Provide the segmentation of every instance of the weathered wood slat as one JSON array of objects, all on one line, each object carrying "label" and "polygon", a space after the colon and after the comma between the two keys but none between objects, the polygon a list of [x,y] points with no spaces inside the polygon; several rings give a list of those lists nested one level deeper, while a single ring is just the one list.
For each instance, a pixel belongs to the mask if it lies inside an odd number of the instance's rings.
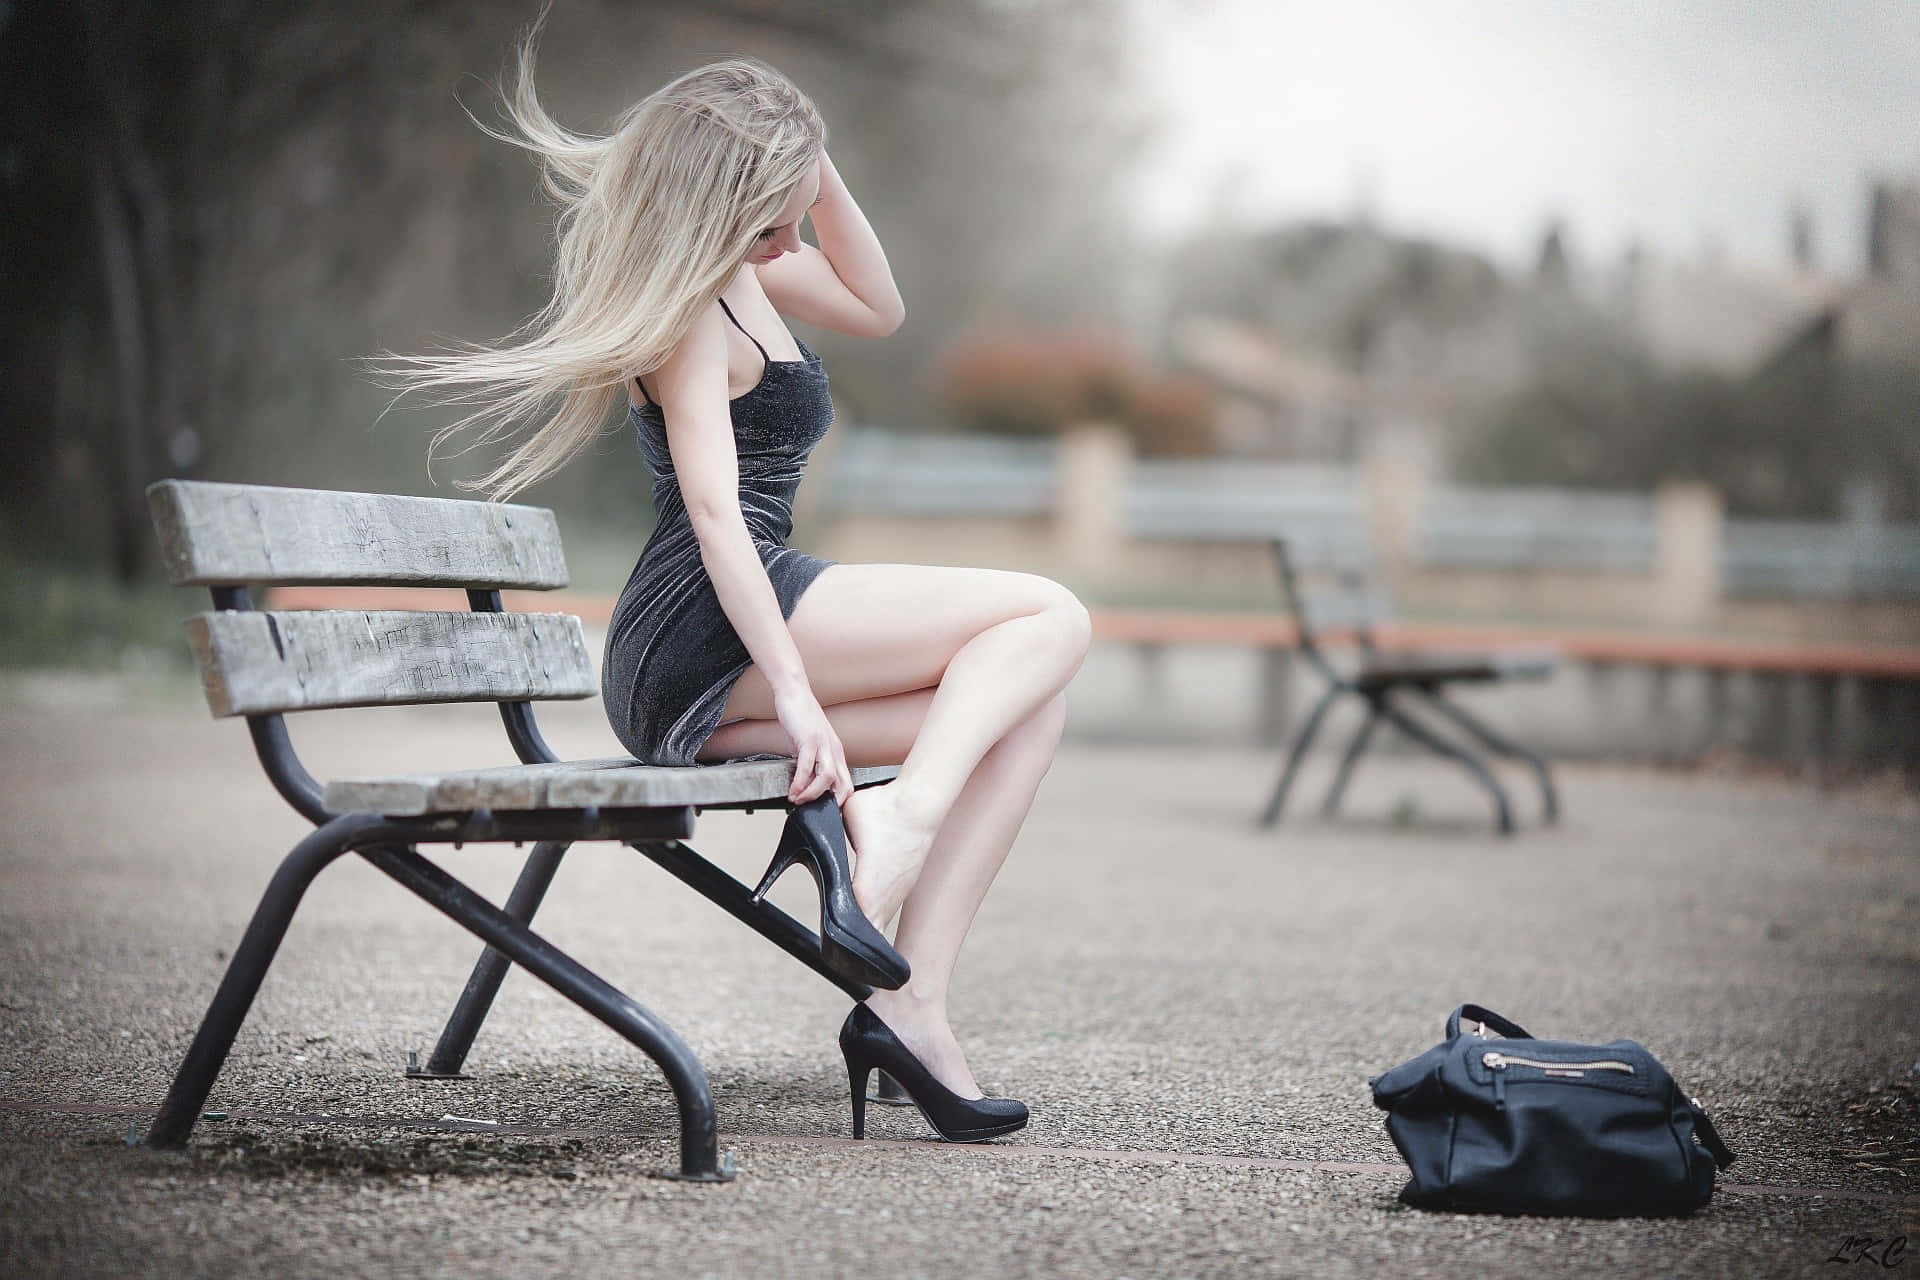
[{"label": "weathered wood slat", "polygon": [[433,585],[492,588],[550,589],[567,586],[568,576],[556,519],[546,508],[465,500],[165,479],[148,488],[149,503],[171,580],[176,585],[304,584]]},{"label": "weathered wood slat", "polygon": [[210,709],[219,716],[358,706],[489,700],[536,700],[589,697],[599,691],[581,623],[570,614],[442,613],[399,611],[221,611],[195,615],[187,624]]},{"label": "weathered wood slat", "polygon": [[[343,778],[325,785],[324,803],[335,812],[376,812],[394,817],[485,808],[494,810],[599,807],[603,808],[696,805],[766,801],[770,806],[784,800],[793,776],[794,760],[748,761],[680,767],[643,765],[625,756],[562,763],[383,777]],[[856,785],[889,780],[898,774],[899,765],[851,769]]]},{"label": "weathered wood slat", "polygon": [[[546,791],[551,775],[572,765],[520,765],[440,774],[422,774],[342,779],[328,783],[324,790],[325,804],[335,812],[374,812],[396,816],[411,816],[425,813],[467,810],[480,807],[506,810],[547,808]],[[615,762],[633,765],[632,759]]]}]

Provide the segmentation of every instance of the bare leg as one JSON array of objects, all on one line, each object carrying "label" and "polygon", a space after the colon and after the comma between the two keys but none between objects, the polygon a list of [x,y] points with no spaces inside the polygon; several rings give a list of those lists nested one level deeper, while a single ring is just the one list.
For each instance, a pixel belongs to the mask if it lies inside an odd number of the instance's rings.
[{"label": "bare leg", "polygon": [[[924,721],[894,781],[859,793],[844,807],[849,839],[855,851],[854,893],[866,915],[883,928],[890,922],[921,875],[937,839],[956,816],[960,800],[986,758],[1004,740],[1018,737],[1006,754],[1031,757],[1037,753],[1013,732],[1061,694],[1085,657],[1089,636],[1085,609],[1065,604],[993,625],[963,645],[954,656],[928,706]],[[951,941],[955,951],[979,899],[976,893]],[[1017,816],[1004,836],[994,869],[1020,823]],[[962,830],[982,819],[977,808],[959,822]],[[990,868],[978,886],[981,895],[993,875]],[[1036,774],[1019,809],[1023,818]]]},{"label": "bare leg", "polygon": [[[839,730],[841,715],[866,725],[908,717],[900,700],[908,693],[929,697],[902,752],[879,757],[902,768],[892,783],[858,792],[843,809],[855,855],[854,892],[864,912],[883,929],[895,916],[967,780],[993,745],[1065,687],[1084,659],[1091,634],[1090,616],[1077,598],[1057,581],[1010,571],[891,564],[837,564],[822,572],[787,620],[814,692]],[[762,751],[790,751],[792,746],[773,718],[771,691],[757,667],[749,667],[734,685],[721,718],[745,717],[714,732],[697,755],[704,760]],[[843,732],[842,740],[853,763],[872,756]],[[901,733],[873,733],[898,749]]]},{"label": "bare leg", "polygon": [[[1056,694],[988,751],[968,780],[934,840],[923,869],[901,912],[897,943],[912,965],[913,976],[905,990],[876,992],[869,1004],[943,1084],[965,1097],[981,1096],[947,1021],[947,992],[961,945],[980,904],[1030,810],[1039,782],[1052,763],[1065,721],[1065,693]],[[825,708],[855,767],[896,763],[909,752],[922,731],[936,688],[832,704]],[[733,751],[783,750],[784,736],[775,720],[746,721],[733,736]],[[868,802],[885,795],[892,784],[859,790],[843,809],[851,831],[867,813]]]},{"label": "bare leg", "polygon": [[1055,694],[999,741],[982,758],[949,811],[900,914],[896,945],[912,966],[910,983],[898,991],[878,990],[866,1001],[938,1080],[964,1097],[982,1097],[947,1019],[947,995],[959,950],[981,903],[1026,818],[1040,782],[1052,763],[1065,722],[1065,694]]},{"label": "bare leg", "polygon": [[[905,990],[877,992],[868,1004],[942,1083],[965,1097],[981,1096],[947,1021],[947,992],[961,944],[1026,815],[1059,741],[1065,717],[1064,689],[1084,660],[1091,637],[1091,618],[1075,595],[1051,579],[1012,571],[890,564],[836,564],[818,577],[787,620],[810,682],[854,766],[900,762],[900,774],[889,784],[857,791],[842,808],[854,859],[855,894],[864,912],[881,927],[900,914],[896,943],[914,969]],[[715,731],[696,756],[703,760],[793,749],[773,715],[771,689],[756,666],[737,679],[720,718],[735,722]]]}]

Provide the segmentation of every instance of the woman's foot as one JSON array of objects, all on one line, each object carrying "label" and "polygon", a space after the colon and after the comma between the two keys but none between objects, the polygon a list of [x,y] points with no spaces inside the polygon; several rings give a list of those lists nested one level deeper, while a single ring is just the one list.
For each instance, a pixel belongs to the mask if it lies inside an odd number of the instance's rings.
[{"label": "woman's foot", "polygon": [[908,989],[877,990],[864,1003],[894,1034],[938,1082],[962,1098],[976,1100],[984,1096],[949,1025],[944,1008],[915,998]]},{"label": "woman's foot", "polygon": [[857,790],[841,807],[841,815],[853,854],[853,894],[863,913],[881,930],[887,930],[913,886],[931,848],[940,823],[914,814],[902,802],[903,794],[890,784]]}]

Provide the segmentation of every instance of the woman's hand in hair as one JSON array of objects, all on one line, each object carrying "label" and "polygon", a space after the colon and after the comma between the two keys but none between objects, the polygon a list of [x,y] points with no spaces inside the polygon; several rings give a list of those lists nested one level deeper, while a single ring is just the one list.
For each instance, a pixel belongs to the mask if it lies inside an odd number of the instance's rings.
[{"label": "woman's hand in hair", "polygon": [[837,802],[843,804],[850,798],[854,790],[842,743],[828,718],[810,689],[802,684],[774,689],[773,702],[777,720],[791,741],[796,764],[788,795],[794,805],[806,803],[831,790],[835,793]]},{"label": "woman's hand in hair", "polygon": [[778,311],[806,323],[861,337],[880,338],[895,332],[904,319],[905,309],[879,240],[824,150],[819,156],[820,193],[810,212],[819,248],[808,245],[755,268],[764,293]]}]

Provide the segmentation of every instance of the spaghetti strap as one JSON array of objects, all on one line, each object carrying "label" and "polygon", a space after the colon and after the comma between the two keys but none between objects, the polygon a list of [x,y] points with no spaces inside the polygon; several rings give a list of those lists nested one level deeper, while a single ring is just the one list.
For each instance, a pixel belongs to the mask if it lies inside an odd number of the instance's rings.
[{"label": "spaghetti strap", "polygon": [[[730,321],[752,341],[761,354],[765,363],[770,365],[772,361],[764,346],[737,320],[723,297],[718,302]],[[633,380],[644,400],[651,408],[654,404],[637,374]]]},{"label": "spaghetti strap", "polygon": [[748,336],[762,355],[764,363],[772,364],[771,358],[766,349],[736,318],[724,298],[718,298],[719,304],[727,316],[742,333]]}]

